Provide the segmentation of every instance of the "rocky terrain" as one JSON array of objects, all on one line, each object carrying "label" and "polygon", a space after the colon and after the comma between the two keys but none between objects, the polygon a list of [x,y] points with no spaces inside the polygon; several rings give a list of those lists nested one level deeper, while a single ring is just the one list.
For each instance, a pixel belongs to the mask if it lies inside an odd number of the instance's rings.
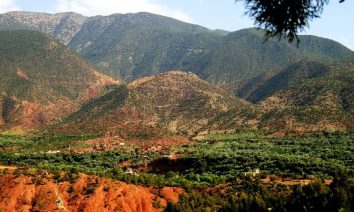
[{"label": "rocky terrain", "polygon": [[111,86],[118,82],[96,71],[93,67],[83,60],[76,54],[55,40],[42,33],[33,31],[0,31],[0,53],[1,57],[0,64],[0,71],[1,75],[0,84],[0,125],[7,129],[28,128],[37,128],[55,122],[79,109],[82,104],[109,91]]},{"label": "rocky terrain", "polygon": [[[338,131],[354,131],[354,118],[353,114],[354,100],[353,96],[354,92],[354,64],[338,64],[326,65],[310,62],[302,62],[289,67],[272,78],[254,92],[254,96],[257,96],[257,92],[262,96],[265,92],[269,92],[269,96],[266,94],[259,103],[260,106],[265,112],[260,128],[265,128],[269,131],[276,131],[280,129],[297,132],[309,131],[316,132],[325,130]],[[263,87],[271,87],[267,89]]]},{"label": "rocky terrain", "polygon": [[66,45],[75,37],[77,33],[81,30],[82,26],[87,18],[81,15],[74,13],[60,13],[52,15],[53,14],[41,13],[19,12],[10,12],[2,15],[0,23],[3,29],[12,29],[12,26],[19,28],[31,29],[41,31],[51,35],[59,40]]},{"label": "rocky terrain", "polygon": [[4,175],[0,173],[0,207],[4,212],[17,211],[133,211],[162,211],[169,201],[177,202],[179,195],[183,194],[183,189],[177,188],[165,187],[161,189],[156,189],[119,182],[108,179],[99,178],[85,175],[81,175],[75,179],[53,179],[53,175],[43,172],[40,174],[28,174],[32,171],[27,171],[26,175],[17,170],[13,169],[11,174]]},{"label": "rocky terrain", "polygon": [[[246,112],[244,114],[240,113],[238,117],[239,121],[239,126],[251,122],[249,115],[255,110],[251,104],[232,95],[224,91],[218,87],[198,78],[195,74],[176,71],[173,71],[139,79],[130,83],[126,87],[124,85],[102,97],[87,103],[76,113],[68,117],[60,127],[61,129],[70,130],[77,129],[78,131],[87,130],[100,130],[100,129],[112,131],[122,129],[140,129],[143,131],[155,130],[175,133],[192,134],[208,125],[209,121],[222,114],[232,109]],[[94,127],[89,123],[95,122]]]}]

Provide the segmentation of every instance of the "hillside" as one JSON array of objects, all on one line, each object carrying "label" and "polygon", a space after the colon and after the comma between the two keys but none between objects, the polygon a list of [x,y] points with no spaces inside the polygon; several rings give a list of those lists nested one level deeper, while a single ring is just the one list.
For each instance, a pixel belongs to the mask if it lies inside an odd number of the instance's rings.
[{"label": "hillside", "polygon": [[[108,16],[85,17],[72,13],[49,14],[17,12],[0,15],[0,23],[9,20],[15,22],[14,27],[18,27],[18,24],[48,33],[57,38],[79,53],[86,59],[97,66],[106,74],[129,82],[138,78],[151,75],[169,70],[178,70],[191,71],[200,77],[214,83],[223,84],[229,84],[240,83],[244,80],[250,79],[266,72],[277,73],[284,68],[304,58],[322,62],[347,61],[353,60],[354,56],[353,52],[339,43],[331,40],[313,36],[300,36],[301,42],[299,48],[294,44],[290,44],[286,41],[270,40],[264,43],[263,32],[252,29],[246,29],[230,33],[210,30],[196,25],[189,24],[170,18],[147,13],[125,14],[115,14]],[[0,24],[0,28],[5,26],[5,24]]]},{"label": "hillside", "polygon": [[266,82],[254,90],[259,93],[260,101],[255,105],[233,96],[214,85],[202,80],[192,73],[176,72],[168,72],[136,80],[127,85],[123,85],[104,96],[86,104],[76,113],[72,115],[57,127],[62,132],[85,132],[106,133],[113,135],[127,136],[132,135],[146,137],[152,136],[160,133],[165,134],[169,132],[190,135],[216,130],[260,130],[268,133],[277,132],[299,133],[318,132],[325,130],[342,131],[350,131],[354,130],[353,120],[354,116],[353,110],[354,106],[354,77],[352,64],[339,64],[325,65],[321,63],[309,61],[301,61],[290,66],[279,73],[269,78]]},{"label": "hillside", "polygon": [[[282,130],[298,132],[307,131],[335,130],[344,131],[354,131],[354,66],[352,63],[346,64],[340,64],[324,65],[319,63],[309,62],[300,62],[289,67],[269,80],[257,90],[254,95],[258,100],[263,100],[259,103],[265,114],[260,122],[260,127],[272,131]],[[256,95],[257,91],[259,95]]]},{"label": "hillside", "polygon": [[252,28],[237,31],[229,34],[223,37],[221,42],[212,52],[210,56],[210,61],[204,70],[203,75],[209,81],[217,83],[239,83],[245,80],[264,74],[268,74],[277,73],[286,67],[300,60],[305,59],[329,63],[336,61],[350,61],[354,59],[354,55],[352,51],[340,44],[334,41],[314,36],[299,36],[300,42],[299,46],[294,43],[289,43],[285,40],[270,39],[265,43],[264,36],[262,31]]},{"label": "hillside", "polygon": [[83,131],[82,130],[106,132],[125,132],[138,130],[145,131],[156,129],[161,132],[169,132],[187,134],[193,134],[208,124],[208,122],[217,116],[233,109],[237,110],[248,111],[246,114],[240,113],[238,117],[239,121],[239,125],[245,124],[250,121],[248,116],[253,110],[251,105],[245,101],[234,97],[215,86],[199,78],[195,74],[174,71],[143,78],[132,82],[126,86],[122,85],[117,89],[100,98],[92,101],[84,105],[81,110],[71,116],[64,122],[64,126],[60,125],[59,129]]},{"label": "hillside", "polygon": [[[0,166],[0,182],[2,186],[0,188],[0,208],[4,211],[152,211],[161,211],[161,208],[166,206],[168,201],[176,202],[178,198],[184,191],[180,188],[165,187],[160,189],[156,189],[117,181],[110,179],[101,178],[79,174],[66,173],[59,177],[42,170],[32,170],[20,171],[14,167],[4,167]],[[11,171],[4,171],[5,175],[1,172],[6,168]]]},{"label": "hillside", "polygon": [[77,35],[69,44],[70,47],[76,50],[85,58],[97,65],[107,74],[129,81],[154,74],[164,71],[173,69],[192,70],[199,72],[203,69],[204,58],[210,51],[210,47],[218,40],[220,35],[205,28],[199,26],[188,24],[166,17],[144,13],[122,15],[118,14],[105,17],[97,17],[89,18],[84,24],[82,29]]},{"label": "hillside", "polygon": [[80,58],[77,54],[68,49],[57,41],[42,33],[34,31],[19,30],[17,31],[0,31],[0,72],[1,76],[0,81],[0,123],[7,128],[37,127],[49,123],[51,123],[73,112],[79,108],[81,104],[94,97],[102,95],[109,90],[109,86],[116,82],[94,70],[93,67]]},{"label": "hillside", "polygon": [[63,43],[68,44],[78,32],[81,28],[83,24],[86,19],[86,17],[80,15],[75,13],[62,13],[52,14],[42,13],[20,12],[11,12],[4,14],[0,15],[0,26],[7,26],[6,29],[29,29],[41,31],[51,35],[59,40]]},{"label": "hillside", "polygon": [[[354,89],[353,85],[354,81],[354,68],[353,63],[336,63],[328,64],[306,60],[302,60],[285,68],[277,74],[262,74],[244,83],[237,88],[236,93],[242,98],[254,103],[257,111],[253,119],[254,123],[258,130],[264,131],[270,133],[274,132],[299,133],[306,133],[326,131],[354,131],[354,126],[353,122],[354,118]],[[238,111],[231,110],[212,120],[206,128],[213,129],[234,129],[238,122],[237,115]]]},{"label": "hillside", "polygon": [[242,94],[242,90],[252,89],[252,85],[258,82],[258,86],[255,87],[252,92],[247,95],[246,92],[242,97],[252,102],[256,103],[260,101],[282,89],[297,81],[319,77],[329,73],[329,66],[319,62],[315,62],[306,60],[302,60],[291,65],[287,67],[279,73],[273,76],[268,78],[262,75],[257,78],[253,79],[248,83],[244,85],[244,88],[240,89],[240,94]]}]

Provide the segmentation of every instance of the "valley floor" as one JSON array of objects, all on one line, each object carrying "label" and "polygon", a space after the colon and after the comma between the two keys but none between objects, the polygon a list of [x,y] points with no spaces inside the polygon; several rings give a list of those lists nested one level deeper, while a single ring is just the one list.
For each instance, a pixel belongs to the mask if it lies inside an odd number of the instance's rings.
[{"label": "valley floor", "polygon": [[[324,133],[313,135],[274,137],[255,132],[210,134],[196,140],[189,140],[181,136],[161,137],[145,139],[110,137],[101,137],[97,135],[79,135],[46,137],[32,136],[32,137],[0,135],[0,208],[4,211],[24,210],[49,211],[57,209],[64,211],[163,211],[193,211],[213,209],[249,211],[268,209],[293,211],[299,203],[303,205],[300,211],[305,211],[310,208],[322,209],[331,207],[347,209],[352,208],[354,166],[353,162],[354,148],[354,133]],[[325,205],[315,205],[324,199],[329,200]],[[336,196],[338,192],[342,192],[346,199],[342,196]]]}]

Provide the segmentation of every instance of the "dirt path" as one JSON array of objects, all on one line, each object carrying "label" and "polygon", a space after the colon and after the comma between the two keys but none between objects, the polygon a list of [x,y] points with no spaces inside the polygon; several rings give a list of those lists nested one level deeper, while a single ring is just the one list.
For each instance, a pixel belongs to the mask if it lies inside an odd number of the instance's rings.
[{"label": "dirt path", "polygon": [[14,170],[18,168],[19,167],[13,166],[8,166],[0,165],[0,170],[6,169],[10,170]]},{"label": "dirt path", "polygon": [[[271,182],[279,184],[288,185],[307,185],[311,183],[313,183],[317,180],[309,179],[297,179],[283,178],[279,177],[277,178],[273,181],[271,181],[269,175],[266,179],[262,179],[262,182],[265,183],[271,183]],[[332,183],[332,180],[328,179],[325,179],[325,184],[328,185]]]}]

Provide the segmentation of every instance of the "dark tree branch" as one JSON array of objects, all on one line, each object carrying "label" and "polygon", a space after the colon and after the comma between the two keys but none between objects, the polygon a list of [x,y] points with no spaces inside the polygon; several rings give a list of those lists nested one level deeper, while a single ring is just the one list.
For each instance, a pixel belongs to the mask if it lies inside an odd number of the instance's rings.
[{"label": "dark tree branch", "polygon": [[[309,25],[309,21],[310,21],[316,18],[319,18],[323,10],[324,6],[328,4],[329,0],[236,0],[236,2],[240,1],[244,1],[247,10],[246,14],[253,18],[257,27],[262,28],[266,30],[266,38],[273,37],[283,38],[287,38],[290,42],[296,39],[298,42],[298,33],[304,30],[305,27]],[[346,0],[339,0],[340,4]]]}]

